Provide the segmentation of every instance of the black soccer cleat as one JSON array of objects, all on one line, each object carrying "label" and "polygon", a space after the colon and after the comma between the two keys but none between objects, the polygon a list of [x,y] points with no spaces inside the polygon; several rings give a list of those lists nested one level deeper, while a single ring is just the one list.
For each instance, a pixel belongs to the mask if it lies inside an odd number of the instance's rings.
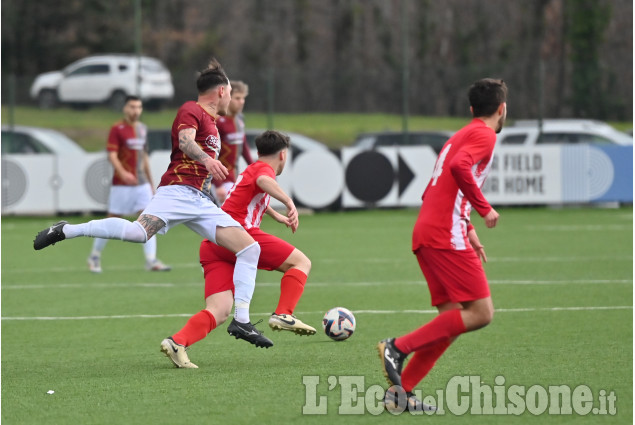
[{"label": "black soccer cleat", "polygon": [[413,392],[406,392],[401,386],[392,386],[386,391],[383,403],[384,403],[385,409],[394,414],[398,414],[407,410],[412,414],[421,414],[424,412],[436,411],[438,407],[425,404],[415,396]]},{"label": "black soccer cleat", "polygon": [[395,338],[390,338],[381,341],[377,346],[378,351],[382,362],[383,371],[388,383],[391,385],[401,386],[401,374],[403,366],[403,363],[407,356],[399,351],[394,344]]},{"label": "black soccer cleat", "polygon": [[[250,322],[246,323],[239,323],[234,318],[227,328],[228,333],[238,339],[242,339],[259,347],[269,348],[269,347],[273,346],[273,342],[262,334],[263,333],[255,328],[254,324]],[[259,324],[262,320],[255,323]]]},{"label": "black soccer cleat", "polygon": [[65,235],[62,230],[64,225],[69,223],[66,221],[59,221],[59,222],[50,227],[39,232],[35,237],[33,245],[35,250],[40,250],[50,245],[54,245],[56,243],[65,239]]}]

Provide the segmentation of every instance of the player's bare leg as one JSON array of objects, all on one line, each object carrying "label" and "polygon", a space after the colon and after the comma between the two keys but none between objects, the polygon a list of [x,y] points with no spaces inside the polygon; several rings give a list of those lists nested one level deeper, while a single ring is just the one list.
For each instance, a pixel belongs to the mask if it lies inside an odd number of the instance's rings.
[{"label": "player's bare leg", "polygon": [[311,268],[311,261],[299,249],[294,249],[287,259],[277,270],[284,273],[281,282],[281,291],[280,300],[276,310],[269,319],[269,326],[274,330],[280,331],[285,330],[293,332],[299,335],[312,335],[316,333],[316,329],[304,323],[292,314],[301,296],[309,273]]},{"label": "player's bare leg", "polygon": [[467,332],[477,330],[486,326],[493,320],[494,310],[492,298],[488,297],[472,301],[460,303],[462,307],[461,312],[461,316]]}]

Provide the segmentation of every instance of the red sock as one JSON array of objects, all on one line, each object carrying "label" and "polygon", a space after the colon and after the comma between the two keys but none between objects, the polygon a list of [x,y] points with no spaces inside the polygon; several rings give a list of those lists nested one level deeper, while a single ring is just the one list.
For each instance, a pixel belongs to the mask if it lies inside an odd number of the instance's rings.
[{"label": "red sock", "polygon": [[205,309],[204,309],[191,317],[182,329],[172,336],[172,339],[178,344],[188,347],[206,337],[216,326],[216,321],[212,313]]},{"label": "red sock", "polygon": [[426,346],[433,345],[441,341],[452,338],[466,332],[466,329],[461,316],[460,309],[456,309],[446,311],[440,314],[434,319],[423,326],[410,333],[396,339],[394,344],[399,350],[405,354],[420,350]]},{"label": "red sock", "polygon": [[401,374],[402,386],[405,391],[409,392],[425,377],[435,364],[438,359],[446,350],[451,345],[452,339],[448,339],[439,342],[426,348],[416,351]]},{"label": "red sock", "polygon": [[286,271],[281,280],[281,291],[278,305],[275,311],[276,314],[292,314],[303,292],[305,284],[307,280],[307,275],[299,269],[292,268]]}]

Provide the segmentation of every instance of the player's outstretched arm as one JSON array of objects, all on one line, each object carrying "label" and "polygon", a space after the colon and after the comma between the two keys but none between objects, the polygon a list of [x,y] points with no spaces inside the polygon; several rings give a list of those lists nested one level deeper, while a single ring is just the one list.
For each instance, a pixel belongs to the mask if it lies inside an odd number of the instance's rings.
[{"label": "player's outstretched arm", "polygon": [[287,209],[287,226],[291,227],[292,231],[295,232],[299,225],[299,220],[297,210],[292,200],[284,191],[273,178],[265,175],[262,175],[257,178],[256,183],[260,188],[272,197],[284,204]]},{"label": "player's outstretched arm", "polygon": [[183,152],[190,158],[199,162],[205,166],[208,172],[210,172],[214,180],[223,180],[228,175],[228,171],[224,165],[218,160],[212,158],[199,147],[195,140],[196,130],[193,128],[186,128],[179,131],[179,149]]}]

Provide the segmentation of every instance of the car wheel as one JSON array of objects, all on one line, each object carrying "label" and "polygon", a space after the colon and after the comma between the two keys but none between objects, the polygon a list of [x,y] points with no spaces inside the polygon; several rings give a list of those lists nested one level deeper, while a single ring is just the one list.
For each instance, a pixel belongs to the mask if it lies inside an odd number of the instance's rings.
[{"label": "car wheel", "polygon": [[108,103],[109,103],[110,108],[117,111],[121,111],[123,108],[127,95],[122,91],[118,90],[118,91],[113,92]]},{"label": "car wheel", "polygon": [[43,90],[39,92],[38,99],[38,104],[41,109],[51,109],[55,108],[58,104],[58,98],[55,90],[46,89],[48,90]]}]

